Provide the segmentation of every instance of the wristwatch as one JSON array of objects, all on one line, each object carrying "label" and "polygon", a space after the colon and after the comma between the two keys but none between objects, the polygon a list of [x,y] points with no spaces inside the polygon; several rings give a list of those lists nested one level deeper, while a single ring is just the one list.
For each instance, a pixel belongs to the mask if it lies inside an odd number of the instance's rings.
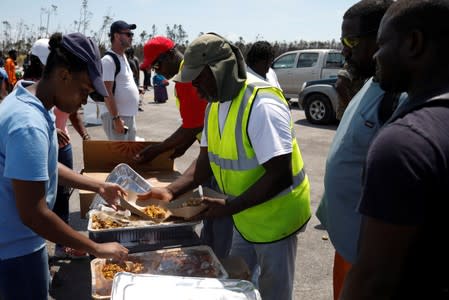
[{"label": "wristwatch", "polygon": [[113,121],[120,119],[120,116],[118,115],[113,117],[112,118]]}]

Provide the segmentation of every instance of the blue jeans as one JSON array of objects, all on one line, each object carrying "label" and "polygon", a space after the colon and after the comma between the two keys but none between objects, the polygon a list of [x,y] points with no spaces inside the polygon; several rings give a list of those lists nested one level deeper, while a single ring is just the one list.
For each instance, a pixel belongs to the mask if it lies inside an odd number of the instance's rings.
[{"label": "blue jeans", "polygon": [[234,227],[234,233],[230,255],[235,256],[241,256],[245,261],[252,272],[257,271],[260,267],[260,274],[257,278],[253,278],[253,282],[258,288],[263,300],[292,300],[295,269],[295,265],[297,245],[297,233],[274,243],[251,243],[245,240]]},{"label": "blue jeans", "polygon": [[[70,188],[68,187],[58,185],[57,191],[57,195],[54,207],[53,208],[53,212],[55,213],[63,220],[68,224],[69,222],[69,210]],[[59,149],[58,154],[58,161],[69,168],[73,170],[73,159],[72,146],[69,142],[69,144]]]},{"label": "blue jeans", "polygon": [[9,299],[22,300],[48,300],[49,284],[49,273],[48,256],[46,247],[43,248],[30,254],[19,257],[3,260],[0,259],[0,299],[9,300]]},{"label": "blue jeans", "polygon": [[224,258],[228,256],[231,248],[232,242],[233,221],[231,216],[209,220],[203,220],[203,226],[200,237],[202,244],[208,245],[213,251],[218,258]]},{"label": "blue jeans", "polygon": [[[224,258],[228,256],[231,248],[233,235],[233,221],[232,216],[228,216],[209,220],[203,220],[203,226],[201,232],[200,237],[202,244],[208,245],[213,251],[218,258]],[[218,192],[221,192],[219,187],[216,181],[214,176],[211,176],[202,186],[208,187]]]}]

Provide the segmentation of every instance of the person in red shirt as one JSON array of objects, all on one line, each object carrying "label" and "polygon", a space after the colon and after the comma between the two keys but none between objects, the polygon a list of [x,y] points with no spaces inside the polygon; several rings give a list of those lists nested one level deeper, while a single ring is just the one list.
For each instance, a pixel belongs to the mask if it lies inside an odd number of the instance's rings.
[{"label": "person in red shirt", "polygon": [[17,81],[16,76],[15,61],[17,58],[17,51],[13,49],[11,50],[9,50],[8,55],[9,55],[5,62],[5,67],[4,67],[7,73],[10,87],[13,88]]},{"label": "person in red shirt", "polygon": [[[171,159],[182,156],[185,152],[196,140],[200,141],[200,136],[203,129],[205,109],[207,105],[207,101],[199,96],[191,83],[183,83],[175,82],[175,94],[182,121],[181,126],[172,134],[161,143],[155,145],[151,145],[145,148],[136,155],[134,159],[141,163],[153,160],[156,156],[163,152],[174,149]],[[175,47],[175,43],[170,39],[162,36],[157,36],[147,41],[144,47],[144,57],[143,62],[140,66],[141,70],[154,69],[160,74],[169,79],[175,76],[181,68],[183,61],[183,54]]]},{"label": "person in red shirt", "polygon": [[[191,82],[185,83],[175,82],[175,94],[182,121],[181,126],[171,135],[161,143],[155,145],[151,145],[145,148],[133,158],[139,162],[145,162],[150,161],[163,152],[170,150],[174,150],[171,159],[182,156],[185,152],[196,140],[201,141],[201,134],[203,129],[205,112],[208,102],[199,96],[196,89]],[[183,63],[183,54],[175,47],[175,43],[170,39],[162,36],[156,36],[148,41],[144,46],[144,56],[143,63],[139,66],[143,71],[152,68],[158,73],[169,79],[175,76],[182,67]],[[226,216],[212,220],[203,220],[203,226],[200,237],[203,243],[211,247],[218,258],[223,258],[229,255],[232,241],[233,229],[233,222],[231,216]],[[219,191],[218,186],[212,177],[204,185]],[[192,164],[196,164],[196,159]]]}]

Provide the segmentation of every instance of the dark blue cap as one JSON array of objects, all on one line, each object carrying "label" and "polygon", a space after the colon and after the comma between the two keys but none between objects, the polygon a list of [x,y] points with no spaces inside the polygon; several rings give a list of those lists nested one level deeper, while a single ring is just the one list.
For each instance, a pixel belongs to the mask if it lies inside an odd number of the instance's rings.
[{"label": "dark blue cap", "polygon": [[[91,38],[87,37],[80,33],[73,33],[69,34],[63,35],[62,46],[77,57],[82,61],[87,64],[88,72],[89,77],[96,91],[96,93],[104,97],[108,97],[108,93],[104,84],[102,76],[102,69],[101,58],[100,53],[98,47]],[[105,101],[101,98],[103,97],[97,98],[96,101]]]},{"label": "dark blue cap", "polygon": [[110,34],[121,32],[124,30],[132,30],[136,29],[136,24],[129,24],[124,21],[120,20],[119,20],[112,23],[110,29]]}]

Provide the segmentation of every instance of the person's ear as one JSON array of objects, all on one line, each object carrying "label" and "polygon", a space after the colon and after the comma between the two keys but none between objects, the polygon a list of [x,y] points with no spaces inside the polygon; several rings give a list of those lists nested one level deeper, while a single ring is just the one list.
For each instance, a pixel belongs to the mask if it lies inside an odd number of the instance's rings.
[{"label": "person's ear", "polygon": [[423,54],[423,53],[426,49],[425,40],[424,34],[420,31],[418,30],[414,30],[410,32],[409,32],[406,37],[404,41],[404,46],[408,53],[408,57],[415,58]]},{"label": "person's ear", "polygon": [[58,68],[57,73],[58,78],[62,83],[67,84],[65,83],[70,83],[72,80],[72,76],[71,72],[67,71],[69,70],[65,68]]}]

